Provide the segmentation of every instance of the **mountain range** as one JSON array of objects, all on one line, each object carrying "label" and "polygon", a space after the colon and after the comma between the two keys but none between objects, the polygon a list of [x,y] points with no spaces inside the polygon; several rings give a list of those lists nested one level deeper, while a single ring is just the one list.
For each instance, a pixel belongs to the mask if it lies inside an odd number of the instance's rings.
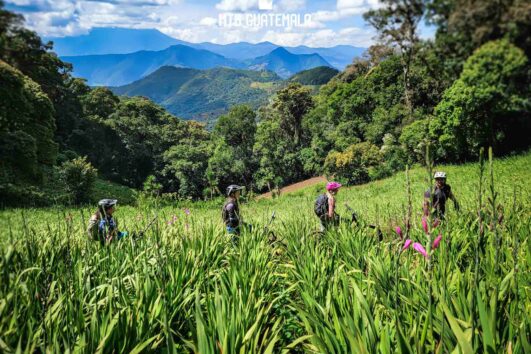
[{"label": "mountain range", "polygon": [[74,69],[73,74],[86,79],[90,85],[97,86],[118,86],[130,83],[139,79],[153,72],[163,66],[187,67],[197,69],[208,69],[216,67],[222,67],[243,68],[243,64],[233,59],[228,59],[222,56],[206,50],[197,49],[182,45],[175,45],[160,51],[147,51],[145,50],[127,54],[86,55],[82,56],[70,56],[60,57],[64,61],[73,64]]},{"label": "mountain range", "polygon": [[[48,37],[44,38],[54,42],[54,49],[59,56],[69,56],[111,54],[125,54],[143,50],[156,51],[165,49],[173,45],[186,45],[193,48],[207,50],[230,59],[243,60],[252,59],[269,53],[280,46],[267,41],[254,44],[246,42],[241,42],[228,44],[202,43],[193,43],[180,40],[166,35],[155,29],[134,29],[111,27],[107,28],[93,28],[88,34],[75,36],[61,37]],[[343,45],[340,45],[328,48],[313,48],[306,46],[282,46],[293,54],[318,54],[337,69],[342,70],[356,57],[362,55],[366,48]]]},{"label": "mountain range", "polygon": [[255,108],[267,102],[268,97],[285,82],[275,73],[268,71],[256,71],[227,68],[215,68],[203,70],[170,66],[163,66],[147,76],[130,84],[118,87],[109,87],[112,91],[119,95],[134,96],[145,96],[160,104],[173,114],[182,118],[208,122],[213,121],[221,114],[225,113],[232,105],[245,103]]},{"label": "mountain range", "polygon": [[255,44],[244,42],[223,45],[211,43],[191,43],[172,38],[154,29],[94,28],[86,35],[45,39],[54,41],[54,49],[63,60],[74,64],[74,75],[88,79],[89,85],[107,85],[118,86],[137,80],[151,73],[160,67],[166,65],[204,69],[216,67],[227,67],[239,69],[272,70],[282,77],[286,78],[300,71],[319,66],[327,66],[342,69],[356,57],[362,54],[365,49],[349,46],[338,46],[330,48],[312,48],[304,46],[292,47],[281,47],[269,42],[263,42]]},{"label": "mountain range", "polygon": [[287,78],[300,71],[322,66],[326,66],[330,67],[331,65],[318,54],[294,54],[281,47],[275,49],[268,54],[244,62],[249,70],[268,70],[276,73],[283,78]]}]

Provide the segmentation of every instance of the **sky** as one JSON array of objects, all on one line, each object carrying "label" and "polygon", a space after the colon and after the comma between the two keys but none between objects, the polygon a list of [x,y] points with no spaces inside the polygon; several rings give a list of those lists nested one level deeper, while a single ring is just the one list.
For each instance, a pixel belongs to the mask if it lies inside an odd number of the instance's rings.
[{"label": "sky", "polygon": [[[363,20],[362,13],[379,6],[379,0],[134,0],[5,0],[7,9],[23,14],[26,20],[26,25],[46,37],[58,37],[79,35],[88,33],[93,27],[154,28],[172,37],[191,42],[210,42],[222,44],[245,41],[253,43],[267,41],[286,46],[306,45],[313,47],[329,47],[342,44],[367,47],[376,41],[375,31]],[[294,20],[290,23],[283,22],[279,24],[275,19],[279,16],[296,14],[300,20]],[[262,21],[260,26],[247,20],[257,21],[257,15],[278,16],[267,22]],[[431,35],[432,30],[423,28],[423,36]],[[235,21],[236,16],[243,20],[241,24]],[[224,16],[225,22],[220,22],[220,15]]]}]

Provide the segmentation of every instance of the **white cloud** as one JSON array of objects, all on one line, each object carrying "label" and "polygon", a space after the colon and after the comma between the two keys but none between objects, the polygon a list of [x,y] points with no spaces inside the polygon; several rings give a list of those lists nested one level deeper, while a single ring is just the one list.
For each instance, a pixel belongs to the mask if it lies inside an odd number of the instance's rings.
[{"label": "white cloud", "polygon": [[220,3],[216,4],[216,8],[222,11],[247,11],[253,9],[258,9],[258,0],[222,0]]},{"label": "white cloud", "polygon": [[205,17],[200,20],[199,24],[205,26],[209,26],[209,27],[217,25],[218,21],[218,19],[211,17]]},{"label": "white cloud", "polygon": [[[311,21],[304,21],[302,26],[292,28],[228,27],[218,28],[218,14],[221,7],[235,11],[258,6],[258,0],[217,0],[217,6],[200,4],[196,2],[177,0],[97,0],[7,0],[12,4],[16,2],[22,6],[32,7],[24,13],[28,26],[44,36],[66,36],[84,34],[95,27],[155,28],[173,37],[192,42],[211,42],[223,44],[245,41],[254,43],[267,40],[282,45],[333,46],[339,44],[348,44],[366,47],[372,43],[373,32],[365,29],[354,27],[340,29],[327,27],[328,23],[358,15],[374,5],[377,0],[343,0],[333,1],[331,7],[312,13]],[[295,12],[306,4],[306,0],[273,0],[274,12]]]},{"label": "white cloud", "polygon": [[[267,2],[269,5],[269,1],[265,0],[220,0],[222,1],[215,5],[218,10],[230,12],[243,12],[253,10],[267,9],[267,5],[264,9],[260,6],[260,2],[263,1]],[[303,9],[306,5],[306,0],[272,0],[273,10],[279,12],[289,12],[298,10]]]},{"label": "white cloud", "polygon": [[350,45],[364,47],[370,46],[373,42],[372,38],[374,35],[373,31],[355,27],[350,27],[336,31],[328,28],[316,31],[298,32],[285,32],[267,31],[261,40],[268,41],[284,46],[291,46],[306,45],[312,47],[329,47],[343,44],[344,45]]},{"label": "white cloud", "polygon": [[337,9],[341,10],[342,9],[348,9],[361,7],[365,5],[365,0],[337,0],[337,6],[336,4]]},{"label": "white cloud", "polygon": [[[275,10],[288,12],[297,10],[304,9],[306,5],[306,1],[304,0],[274,0],[274,2],[276,6]],[[278,1],[278,6],[277,4]]]}]

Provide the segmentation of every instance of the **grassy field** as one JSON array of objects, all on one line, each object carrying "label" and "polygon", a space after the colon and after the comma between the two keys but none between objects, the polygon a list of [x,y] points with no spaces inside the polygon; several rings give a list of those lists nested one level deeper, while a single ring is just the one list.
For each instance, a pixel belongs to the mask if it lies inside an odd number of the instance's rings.
[{"label": "grassy field", "polygon": [[[253,232],[243,234],[238,245],[233,247],[220,222],[220,202],[183,203],[160,207],[157,201],[145,201],[136,206],[120,206],[116,214],[121,230],[138,231],[157,214],[157,223],[141,240],[126,239],[102,248],[85,237],[86,222],[93,209],[41,209],[7,210],[0,212],[0,352],[79,352],[83,353],[134,352],[257,353],[299,352],[336,353],[530,353],[531,326],[527,315],[531,312],[530,266],[531,196],[527,183],[531,180],[531,153],[486,164],[481,184],[479,164],[435,167],[445,170],[462,209],[457,214],[450,203],[447,221],[434,227],[431,219],[426,220],[427,232],[422,228],[422,194],[428,187],[427,172],[421,168],[410,170],[411,228],[407,231],[408,197],[405,172],[372,184],[342,189],[338,196],[339,213],[347,217],[346,202],[363,220],[356,228],[346,224],[321,236],[316,233],[318,222],[313,213],[313,201],[323,188],[322,184],[274,199],[246,203],[241,207],[245,219],[254,225]],[[377,225],[384,231],[382,240],[364,223]],[[267,231],[264,227],[274,211],[277,216]],[[438,235],[442,236],[438,249],[431,249]],[[427,257],[413,249],[423,245]],[[406,238],[413,240],[411,246],[403,251]],[[397,226],[403,230],[402,240],[394,230]],[[271,244],[269,231],[273,231],[277,240]]]}]

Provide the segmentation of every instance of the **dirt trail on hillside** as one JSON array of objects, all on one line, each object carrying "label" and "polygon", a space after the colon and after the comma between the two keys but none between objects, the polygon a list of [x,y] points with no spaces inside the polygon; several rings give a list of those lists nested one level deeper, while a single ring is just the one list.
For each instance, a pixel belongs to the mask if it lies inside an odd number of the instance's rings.
[{"label": "dirt trail on hillside", "polygon": [[[293,192],[300,190],[300,189],[308,187],[319,183],[325,182],[328,180],[323,176],[318,176],[320,177],[316,177],[312,178],[284,187],[280,190],[281,194]],[[273,194],[269,193],[265,193],[260,195],[256,197],[257,200],[265,198],[271,198]]]}]

